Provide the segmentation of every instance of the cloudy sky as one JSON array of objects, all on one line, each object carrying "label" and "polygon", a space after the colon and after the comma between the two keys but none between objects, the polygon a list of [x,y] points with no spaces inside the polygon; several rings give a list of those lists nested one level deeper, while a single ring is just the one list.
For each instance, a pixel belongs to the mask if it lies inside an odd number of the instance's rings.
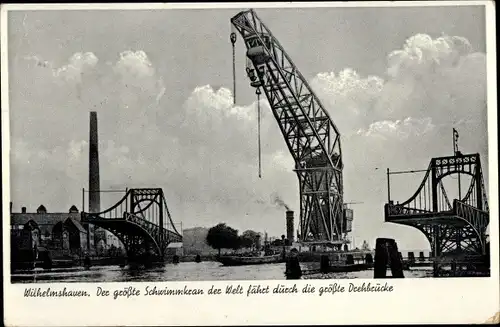
[{"label": "cloudy sky", "polygon": [[[299,210],[297,178],[292,170],[293,162],[266,101],[262,100],[263,114],[262,128],[263,178],[258,179],[256,97],[245,75],[245,51],[240,39],[236,46],[237,104],[233,106],[230,20],[239,10],[87,11],[10,11],[8,19],[11,140],[11,197],[16,211],[23,205],[34,211],[42,203],[51,211],[66,211],[74,203],[81,209],[81,190],[88,187],[88,111],[98,111],[100,145],[101,185],[102,189],[123,189],[127,187],[163,187],[174,221],[183,223],[183,227],[206,226],[224,222],[240,230],[252,229],[278,236],[285,231],[284,211],[272,203],[271,198],[277,194],[294,210]],[[431,157],[452,154],[452,127],[458,128],[462,153],[481,153],[485,175],[487,171],[485,16],[484,7],[261,9],[256,12],[279,40],[331,114],[343,137],[345,200],[364,202],[355,206],[354,236],[357,246],[365,239],[372,243],[379,236],[395,237],[403,249],[429,248],[422,233],[411,228],[383,222],[383,204],[387,199],[385,170],[426,169]],[[413,194],[423,175],[393,178],[393,200],[404,201]],[[117,198],[106,194],[102,199],[104,208]]]}]

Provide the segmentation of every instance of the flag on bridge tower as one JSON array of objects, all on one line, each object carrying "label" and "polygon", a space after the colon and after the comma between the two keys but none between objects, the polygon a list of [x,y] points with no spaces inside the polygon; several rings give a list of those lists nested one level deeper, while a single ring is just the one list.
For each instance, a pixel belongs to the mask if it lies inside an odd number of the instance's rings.
[{"label": "flag on bridge tower", "polygon": [[459,135],[458,131],[454,128],[453,129],[453,138],[454,150],[454,154],[456,155],[458,151],[458,141]]}]

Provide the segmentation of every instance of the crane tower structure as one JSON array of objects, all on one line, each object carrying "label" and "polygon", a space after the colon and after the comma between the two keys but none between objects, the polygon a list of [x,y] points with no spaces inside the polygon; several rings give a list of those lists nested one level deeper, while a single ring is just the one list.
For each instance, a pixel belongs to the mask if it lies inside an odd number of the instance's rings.
[{"label": "crane tower structure", "polygon": [[340,133],[329,115],[305,79],[277,39],[258,17],[254,10],[247,10],[239,13],[231,19],[233,30],[230,38],[233,45],[233,60],[234,58],[234,45],[236,41],[236,31],[240,34],[246,47],[247,64],[246,72],[258,95],[263,90],[289,150],[295,161],[295,171],[299,179],[300,211],[299,241],[325,241],[339,247],[348,242],[346,234],[352,230],[352,211],[346,215],[343,204],[343,168]]}]

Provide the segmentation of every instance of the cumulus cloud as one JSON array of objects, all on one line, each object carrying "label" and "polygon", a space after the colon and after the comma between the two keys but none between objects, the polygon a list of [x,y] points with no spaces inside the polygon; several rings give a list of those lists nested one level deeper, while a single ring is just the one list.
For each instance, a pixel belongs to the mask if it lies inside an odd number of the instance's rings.
[{"label": "cumulus cloud", "polygon": [[60,68],[55,69],[53,73],[55,77],[59,77],[67,82],[77,83],[81,83],[82,79],[82,74],[84,74],[85,70],[94,68],[98,64],[98,59],[93,52],[87,52],[83,53],[79,52],[72,55],[69,59],[69,63],[60,67]]},{"label": "cumulus cloud", "polygon": [[148,57],[144,51],[132,51],[128,50],[120,53],[120,58],[117,62],[115,66],[115,70],[119,73],[125,78],[134,78],[150,77],[154,75],[155,71]]},{"label": "cumulus cloud", "polygon": [[385,139],[392,138],[404,139],[411,137],[418,137],[424,135],[432,129],[434,128],[431,118],[416,119],[409,117],[403,120],[389,121],[385,120],[375,122],[370,124],[367,130],[360,129],[358,132],[359,135],[381,137]]},{"label": "cumulus cloud", "polygon": [[373,76],[361,77],[355,70],[348,68],[337,74],[331,72],[318,74],[311,82],[312,87],[322,101],[324,106],[335,116],[335,121],[342,134],[349,134],[358,127],[362,126],[373,119],[375,102],[379,97],[384,85],[384,81],[381,77]]},{"label": "cumulus cloud", "polygon": [[33,62],[37,65],[35,66],[44,67],[50,67],[53,65],[48,61],[43,59],[36,55],[32,55],[30,56],[24,56],[23,59],[27,61]]},{"label": "cumulus cloud", "polygon": [[429,70],[440,69],[448,69],[458,64],[461,58],[470,54],[472,49],[468,40],[464,38],[455,36],[444,36],[434,39],[431,36],[423,34],[417,34],[406,40],[403,49],[394,51],[388,56],[388,75],[394,78],[409,75],[413,78],[419,78],[425,75]]},{"label": "cumulus cloud", "polygon": [[[483,169],[487,177],[486,72],[485,54],[473,52],[468,40],[461,37],[443,36],[436,38],[421,33],[409,38],[401,48],[388,54],[387,61],[387,75],[362,77],[352,69],[345,69],[338,74],[330,73],[320,73],[312,80],[319,97],[324,101],[334,120],[342,122],[339,127],[349,126],[343,136],[345,194],[349,198],[360,197],[373,205],[356,207],[357,216],[372,216],[376,212],[376,220],[360,219],[354,221],[357,236],[369,235],[369,230],[377,230],[380,235],[397,231],[395,235],[409,235],[403,246],[412,248],[411,240],[418,239],[417,233],[408,228],[384,224],[381,203],[387,201],[384,176],[386,166],[394,170],[425,169],[432,157],[452,154],[451,142],[452,128],[457,128],[460,133],[459,145],[463,153],[481,153]],[[415,191],[423,176],[417,175],[393,178],[391,182],[394,200],[404,201]],[[373,211],[374,204],[379,207],[379,211]],[[355,126],[356,134],[348,131]]]},{"label": "cumulus cloud", "polygon": [[[182,104],[166,105],[162,100],[168,92],[162,78],[145,51],[123,51],[112,61],[103,63],[90,52],[75,54],[54,74],[48,74],[58,82],[41,84],[37,79],[19,93],[26,94],[40,86],[44,91],[38,98],[54,111],[49,120],[42,109],[34,106],[13,122],[12,164],[13,170],[13,197],[26,203],[47,203],[55,210],[64,210],[80,198],[81,187],[87,185],[88,145],[88,110],[98,110],[101,163],[102,188],[149,187],[164,187],[173,214],[187,226],[209,226],[224,220],[242,230],[268,227],[270,234],[281,235],[285,216],[268,200],[275,191],[294,210],[299,211],[298,187],[292,160],[277,124],[266,101],[261,100],[262,120],[262,179],[257,175],[257,102],[235,106],[229,88],[204,85],[194,88]],[[408,39],[399,49],[387,54],[387,73],[383,76],[364,76],[350,68],[335,72],[319,73],[310,83],[340,130],[343,140],[345,200],[362,200],[364,204],[356,207],[354,226],[356,237],[369,239],[387,232],[383,219],[382,204],[386,199],[385,169],[425,169],[431,157],[451,153],[451,128],[456,127],[461,135],[460,144],[465,152],[478,152],[486,156],[486,67],[484,54],[474,52],[466,39],[444,36],[436,38],[419,34]],[[409,180],[393,180],[400,191],[393,193],[403,200],[413,192],[422,176]],[[410,240],[426,243],[417,237],[418,233],[401,227],[391,227],[403,236],[403,247],[412,247]],[[81,93],[76,95],[69,81],[78,83]],[[30,62],[46,62],[38,58],[31,58]],[[45,132],[49,123],[57,127]],[[32,128],[23,128],[27,120]]]}]

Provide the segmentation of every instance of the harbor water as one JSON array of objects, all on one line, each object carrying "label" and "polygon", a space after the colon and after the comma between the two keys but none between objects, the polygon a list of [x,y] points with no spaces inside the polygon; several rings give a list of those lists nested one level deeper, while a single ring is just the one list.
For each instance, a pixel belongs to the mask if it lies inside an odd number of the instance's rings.
[{"label": "harbor water", "polygon": [[[250,266],[222,266],[219,262],[208,261],[199,263],[191,262],[182,262],[178,264],[166,264],[165,266],[151,269],[135,270],[117,266],[98,266],[88,269],[80,268],[53,269],[49,271],[37,268],[35,271],[18,272],[11,274],[12,283],[43,283],[66,282],[155,282],[178,281],[205,281],[228,280],[285,280],[285,263]],[[366,270],[357,272],[304,275],[302,279],[351,279],[358,278],[373,279],[373,270]],[[432,277],[432,270],[423,268],[405,271],[405,278],[419,278]],[[304,271],[308,268],[304,266]]]}]

